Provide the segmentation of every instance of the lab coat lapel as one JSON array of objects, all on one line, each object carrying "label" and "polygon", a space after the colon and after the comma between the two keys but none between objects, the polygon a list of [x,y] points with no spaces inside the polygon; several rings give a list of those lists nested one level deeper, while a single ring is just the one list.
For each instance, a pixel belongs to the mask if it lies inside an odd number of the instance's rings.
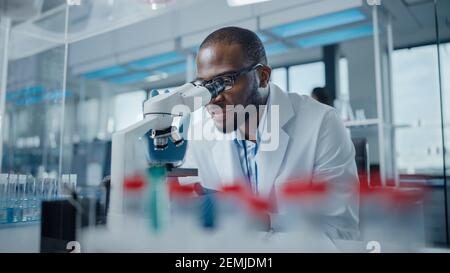
[{"label": "lab coat lapel", "polygon": [[[287,93],[272,83],[270,86],[270,94],[269,103],[266,114],[267,115],[263,123],[260,145],[256,159],[258,170],[258,189],[260,197],[269,197],[285,157],[290,138],[288,134],[284,131],[283,127],[295,114]],[[272,128],[268,128],[269,124],[274,127],[277,126],[278,132]],[[279,118],[277,123],[277,113]]]},{"label": "lab coat lapel", "polygon": [[[243,180],[245,178],[241,167],[238,153],[237,148],[233,140],[231,140],[227,136],[225,140],[214,141],[216,142],[212,148],[212,156],[220,178],[222,184],[232,184],[239,181]],[[220,132],[216,132],[216,134],[221,134]],[[220,137],[224,136],[217,136]]]}]

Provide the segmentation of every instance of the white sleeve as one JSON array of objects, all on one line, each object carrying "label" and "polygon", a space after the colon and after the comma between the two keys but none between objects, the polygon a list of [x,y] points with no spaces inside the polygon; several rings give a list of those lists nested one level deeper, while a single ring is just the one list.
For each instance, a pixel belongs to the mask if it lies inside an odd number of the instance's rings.
[{"label": "white sleeve", "polygon": [[[182,168],[188,168],[197,169],[198,171],[198,166],[196,162],[195,157],[193,153],[193,147],[190,147],[189,143],[188,141],[188,146],[184,160],[183,164],[179,167]],[[200,177],[198,176],[194,176],[196,177],[179,177],[178,180],[180,184],[190,184],[200,182]]]},{"label": "white sleeve", "polygon": [[329,234],[333,237],[348,239],[354,239],[359,236],[359,183],[355,160],[355,149],[350,137],[347,132],[335,109],[331,109],[324,117],[319,133],[313,175],[313,181],[327,182],[329,190],[329,201],[325,203],[326,226]]},{"label": "white sleeve", "polygon": [[[186,140],[187,142],[187,148],[183,163],[179,168],[199,169],[196,161],[195,152],[195,145],[198,145],[198,141],[193,140],[188,137]],[[191,114],[191,119],[189,124],[188,133],[187,135],[192,136],[195,129],[196,124],[198,121],[198,115],[201,114],[201,109]],[[178,180],[180,184],[190,184],[200,182],[200,178],[199,175],[195,177],[179,177]]]}]

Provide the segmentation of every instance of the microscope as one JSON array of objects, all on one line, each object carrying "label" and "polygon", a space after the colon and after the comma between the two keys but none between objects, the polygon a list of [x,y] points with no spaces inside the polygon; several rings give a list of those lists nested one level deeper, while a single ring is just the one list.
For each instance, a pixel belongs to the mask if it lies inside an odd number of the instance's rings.
[{"label": "microscope", "polygon": [[143,169],[153,166],[163,166],[170,168],[180,166],[183,162],[187,147],[187,142],[185,138],[191,113],[206,105],[214,98],[225,89],[224,83],[218,79],[207,84],[197,84],[192,81],[170,91],[159,92],[155,90],[151,91],[150,98],[143,103],[144,119],[122,130],[115,132],[112,137],[111,182],[111,194],[108,214],[113,215],[123,215],[123,184],[126,178],[138,169]]}]

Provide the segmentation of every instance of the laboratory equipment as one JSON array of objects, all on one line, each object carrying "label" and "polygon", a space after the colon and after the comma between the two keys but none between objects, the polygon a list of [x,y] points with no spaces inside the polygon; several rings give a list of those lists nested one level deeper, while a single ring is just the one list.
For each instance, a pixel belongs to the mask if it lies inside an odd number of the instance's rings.
[{"label": "laboratory equipment", "polygon": [[66,200],[54,200],[50,201],[46,201],[42,202],[42,215],[41,226],[40,249],[40,253],[55,252],[66,252],[66,247],[68,242],[76,240],[76,229],[79,220],[78,218],[77,209],[73,202]]},{"label": "laboratory equipment", "polygon": [[195,197],[195,191],[193,185],[181,185],[176,181],[169,181],[168,184],[169,191],[171,203],[170,212],[172,216],[170,220],[171,226],[185,227],[187,229],[192,229],[199,226],[200,220],[198,213],[200,209],[199,199]]},{"label": "laboratory equipment", "polygon": [[39,221],[41,213],[41,204],[43,201],[67,199],[76,190],[77,174],[63,174],[59,182],[54,175],[43,175],[42,177],[36,178],[31,175],[19,174],[9,173],[11,174],[0,174],[0,224],[21,223]]},{"label": "laboratory equipment", "polygon": [[198,184],[193,184],[181,185],[176,179],[168,182],[171,204],[171,219],[170,223],[176,225],[183,227],[183,230],[191,229],[198,229],[200,228],[210,230],[216,229],[217,215],[217,199],[214,193],[204,193],[198,194],[197,190]]},{"label": "laboratory equipment", "polygon": [[7,196],[8,190],[8,174],[0,174],[0,224],[3,224],[7,222],[7,200],[8,200]]},{"label": "laboratory equipment", "polygon": [[419,187],[414,189],[406,189],[390,187],[374,187],[361,190],[361,223],[362,239],[368,241],[377,241],[382,243],[383,247],[383,252],[405,252],[414,251],[424,246],[425,242],[424,225],[422,215],[422,205],[427,196],[427,189]]},{"label": "laboratory equipment", "polygon": [[126,178],[124,182],[124,210],[126,215],[130,217],[134,217],[143,215],[144,211],[144,202],[143,202],[145,194],[145,190],[147,185],[144,177],[138,175],[134,175],[136,176]]},{"label": "laboratory equipment", "polygon": [[26,179],[25,194],[26,199],[25,204],[25,208],[23,214],[23,221],[31,221],[35,220],[38,209],[38,205],[36,197],[36,182],[33,176],[29,175],[28,175],[24,178]]},{"label": "laboratory equipment", "polygon": [[14,211],[16,222],[22,222],[27,220],[25,219],[24,218],[24,211],[26,208],[27,201],[26,190],[26,176],[24,175],[18,175],[16,194],[16,198],[15,211]]},{"label": "laboratory equipment", "polygon": [[11,174],[9,175],[8,188],[8,201],[7,208],[8,222],[17,222],[17,207],[16,209],[17,201],[17,175],[15,174]]},{"label": "laboratory equipment", "polygon": [[330,190],[327,184],[318,182],[314,183],[310,183],[301,181],[294,181],[284,184],[281,190],[281,199],[279,203],[279,214],[276,220],[276,229],[290,235],[283,243],[285,249],[291,251],[299,248],[299,246],[306,245],[310,246],[313,251],[323,252],[324,251],[335,251],[330,247],[332,240],[334,234],[330,234],[324,219],[326,208],[330,206],[329,202],[330,198]]},{"label": "laboratory equipment", "polygon": [[[123,184],[127,176],[133,176],[137,172],[145,170],[148,166],[178,167],[182,162],[186,151],[186,144],[183,138],[187,131],[189,114],[205,105],[225,89],[223,84],[217,83],[204,86],[191,83],[187,83],[173,90],[160,93],[154,90],[148,100],[144,102],[144,119],[139,122],[113,134],[112,141],[111,191],[110,214],[122,215],[123,211]],[[147,147],[143,148],[142,138],[147,140]],[[142,155],[142,150],[146,150],[147,154]]]},{"label": "laboratory equipment", "polygon": [[[106,190],[102,183],[100,186],[85,186],[76,188],[76,190],[70,190],[63,196],[58,196],[50,200],[43,200],[42,205],[41,234],[40,243],[40,252],[69,252],[73,250],[67,247],[70,243],[78,240],[79,232],[83,229],[92,226],[98,226],[106,224]],[[72,182],[75,176],[70,175],[66,175],[63,182],[71,185],[70,178],[72,176]]]},{"label": "laboratory equipment", "polygon": [[148,201],[149,213],[151,226],[154,231],[158,231],[164,228],[168,225],[169,217],[169,195],[168,188],[165,182],[166,182],[167,171],[165,167],[157,166],[153,166],[148,169],[148,179],[150,183],[148,190],[149,191],[148,196],[149,196]]}]

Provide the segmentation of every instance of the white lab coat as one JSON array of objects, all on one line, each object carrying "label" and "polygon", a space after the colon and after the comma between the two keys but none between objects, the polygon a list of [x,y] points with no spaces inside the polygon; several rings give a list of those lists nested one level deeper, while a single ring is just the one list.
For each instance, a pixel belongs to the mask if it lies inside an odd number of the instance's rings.
[{"label": "white lab coat", "polygon": [[[272,139],[275,149],[271,149],[269,140],[265,150],[261,146],[255,159],[258,167],[258,190],[261,197],[268,197],[275,193],[275,200],[279,200],[279,190],[281,185],[293,179],[310,179],[311,183],[318,181],[326,181],[332,187],[332,201],[326,209],[327,221],[327,234],[334,238],[345,239],[354,239],[359,236],[358,211],[358,179],[356,166],[354,158],[355,154],[354,147],[346,130],[335,109],[320,103],[307,96],[285,92],[275,85],[270,83],[269,105],[279,107],[279,122],[274,122],[279,131],[267,129],[276,112],[275,108],[268,107],[260,126],[262,141]],[[219,189],[221,185],[233,183],[237,181],[244,181],[245,177],[239,159],[236,146],[231,138],[231,134],[225,135],[215,129],[213,122],[206,111],[202,110],[201,118],[193,118],[189,130],[189,146],[184,167],[198,167],[200,181],[203,187],[211,189]],[[185,183],[193,181],[188,179],[180,180]],[[198,141],[200,132],[204,138]]]}]

